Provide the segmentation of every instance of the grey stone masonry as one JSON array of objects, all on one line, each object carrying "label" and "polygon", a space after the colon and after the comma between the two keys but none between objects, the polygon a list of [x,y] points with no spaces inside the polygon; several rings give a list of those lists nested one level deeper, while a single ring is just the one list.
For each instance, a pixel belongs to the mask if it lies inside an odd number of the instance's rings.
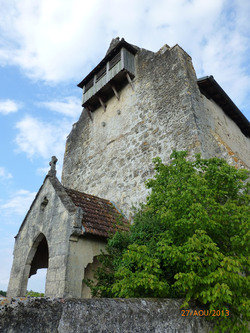
[{"label": "grey stone masonry", "polygon": [[[82,220],[84,213],[74,203],[66,190],[55,176],[55,169],[52,164],[52,172],[50,171],[38,193],[20,228],[15,240],[14,257],[7,294],[9,297],[26,296],[28,278],[41,268],[48,268],[46,278],[45,295],[52,297],[80,297],[84,295],[90,295],[83,281],[85,273],[85,269],[88,265],[93,263],[94,257],[98,255],[105,247],[106,242],[104,238],[96,237],[89,238],[85,235]],[[91,205],[92,209],[96,209],[95,205]],[[96,201],[102,201],[98,198],[95,198]]]},{"label": "grey stone masonry", "polygon": [[181,300],[167,299],[94,299],[90,300],[58,299],[34,298],[36,299],[13,299],[2,306],[0,304],[0,329],[1,333],[46,333],[112,333],[145,333],[149,332],[162,333],[208,333],[212,327],[210,322],[206,322],[203,310],[195,309],[199,315],[191,316],[182,316],[183,312],[179,308],[182,302]]},{"label": "grey stone masonry", "polygon": [[[45,238],[47,246],[48,252],[46,256],[43,248],[40,254],[41,258],[41,262],[47,261],[47,265],[38,266],[37,268],[45,268],[49,267],[46,279],[46,295],[51,296],[61,296],[65,295],[65,283],[67,279],[67,263],[69,247],[69,239],[73,229],[73,224],[76,208],[69,199],[61,184],[55,177],[47,176],[21,226],[15,240],[14,257],[9,284],[8,289],[8,296],[25,296],[27,289],[27,284],[34,262],[35,255],[38,251],[40,242]],[[46,258],[42,258],[44,254]],[[35,275],[36,269],[33,273]]]},{"label": "grey stone masonry", "polygon": [[139,48],[135,57],[135,76],[133,80],[133,87],[128,83],[119,92],[119,100],[115,95],[106,102],[106,110],[101,106],[92,112],[84,109],[77,123],[73,125],[72,131],[67,138],[62,176],[62,182],[64,186],[112,200],[128,217],[131,213],[131,207],[144,200],[147,194],[144,184],[145,180],[153,176],[153,168],[152,159],[159,155],[165,163],[169,162],[169,158],[172,150],[187,150],[191,154],[200,152],[204,158],[208,158],[213,156],[222,157],[238,167],[250,167],[250,141],[220,107],[202,95],[197,84],[197,80],[190,56],[177,45],[171,48],[166,45],[156,53]]}]

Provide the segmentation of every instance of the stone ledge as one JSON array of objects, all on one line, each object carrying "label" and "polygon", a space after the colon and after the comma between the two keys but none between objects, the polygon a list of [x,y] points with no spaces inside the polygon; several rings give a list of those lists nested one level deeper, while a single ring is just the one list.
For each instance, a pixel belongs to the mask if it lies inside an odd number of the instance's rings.
[{"label": "stone ledge", "polygon": [[180,306],[183,301],[174,299],[72,299],[28,298],[0,298],[0,332],[5,333],[38,333],[46,332],[51,333],[106,333],[145,333],[149,332],[162,333],[208,333],[212,326],[202,317],[185,317],[181,316]]}]

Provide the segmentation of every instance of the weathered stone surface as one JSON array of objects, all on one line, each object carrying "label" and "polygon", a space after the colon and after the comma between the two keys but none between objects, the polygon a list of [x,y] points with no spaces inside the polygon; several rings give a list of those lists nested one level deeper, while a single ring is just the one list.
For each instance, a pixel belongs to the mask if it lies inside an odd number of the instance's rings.
[{"label": "weathered stone surface", "polygon": [[67,139],[62,176],[62,182],[65,186],[111,200],[128,216],[131,214],[131,207],[144,200],[147,194],[144,184],[145,180],[153,175],[152,157],[160,156],[165,163],[169,162],[169,158],[173,149],[180,150],[188,150],[190,154],[201,153],[203,157],[208,158],[215,156],[224,158],[230,163],[240,167],[244,166],[250,168],[250,141],[218,105],[201,94],[197,84],[197,80],[190,56],[177,45],[171,48],[165,47],[156,53],[139,48],[135,58],[136,73],[133,82],[134,90],[128,83],[119,93],[119,101],[115,96],[107,101],[105,112],[101,106],[92,113],[92,121],[84,110],[79,120],[74,126]]},{"label": "weathered stone surface", "polygon": [[[83,282],[85,271],[88,265],[92,264],[95,256],[105,249],[105,239],[82,237],[75,235],[76,231],[75,223],[79,215],[79,211],[59,181],[53,176],[47,176],[21,226],[15,241],[14,256],[7,296],[11,297],[24,296],[26,293],[28,280],[30,273],[35,274],[37,268],[48,268],[46,279],[45,295],[51,297],[85,297],[90,296],[89,289]],[[42,241],[46,239],[47,251],[39,251],[39,245]],[[33,259],[38,252],[40,253],[40,259],[35,267]],[[81,225],[79,228],[81,232]]]},{"label": "weathered stone surface", "polygon": [[0,333],[57,333],[58,324],[60,320],[62,313],[63,308],[62,304],[59,299],[53,300],[42,298],[26,298],[20,299],[17,298],[13,299],[9,299],[9,304],[1,305],[0,308]]},{"label": "weathered stone surface", "polygon": [[[74,219],[76,208],[69,200],[67,195],[63,188],[55,177],[47,176],[21,226],[15,241],[14,257],[8,289],[8,297],[24,296],[26,293],[28,280],[31,269],[34,256],[37,250],[42,237],[46,239],[48,246],[48,252],[47,257],[49,269],[47,274],[46,295],[51,296],[63,297],[65,292],[64,283],[67,278],[67,260],[69,243],[65,240],[69,239],[72,232]],[[60,275],[55,281],[55,274],[60,266]],[[46,207],[42,207],[45,197],[47,201]]]},{"label": "weathered stone surface", "polygon": [[164,299],[90,299],[75,300],[71,299],[64,300],[62,299],[49,299],[39,298],[37,299],[15,300],[11,304],[5,305],[0,307],[0,331],[3,333],[41,333],[45,332],[74,333],[143,333],[151,332],[156,333],[208,333],[212,326],[203,317],[183,317],[179,308],[182,300]]},{"label": "weathered stone surface", "polygon": [[[119,95],[113,96],[108,94],[105,107],[96,105],[93,113],[84,109],[78,122],[74,124],[66,143],[62,179],[63,185],[69,189],[87,193],[102,198],[108,199],[129,218],[133,212],[132,207],[145,200],[147,193],[144,182],[154,174],[152,159],[157,156],[161,157],[164,163],[168,163],[172,150],[188,150],[190,154],[201,153],[202,157],[209,158],[214,156],[221,157],[237,167],[250,167],[250,138],[245,135],[238,126],[237,116],[241,118],[240,113],[231,119],[223,109],[227,109],[223,103],[218,106],[212,99],[215,95],[207,95],[209,99],[200,91],[190,56],[178,45],[171,48],[166,45],[156,53],[135,47],[138,51],[134,57],[135,75],[132,86],[126,81],[120,86]],[[86,237],[82,233],[82,227],[79,222],[80,216],[84,216],[84,211],[79,211],[70,197],[55,176],[56,172],[55,168],[57,159],[53,157],[50,164],[51,169],[28,212],[16,238],[13,263],[7,296],[25,296],[29,276],[39,268],[48,268],[47,274],[45,295],[51,297],[89,297],[90,293],[83,281],[85,275],[90,276],[91,268],[97,267],[96,257],[105,247],[105,238]],[[119,42],[118,38],[112,42],[111,48]],[[98,214],[91,214],[99,220]]]}]

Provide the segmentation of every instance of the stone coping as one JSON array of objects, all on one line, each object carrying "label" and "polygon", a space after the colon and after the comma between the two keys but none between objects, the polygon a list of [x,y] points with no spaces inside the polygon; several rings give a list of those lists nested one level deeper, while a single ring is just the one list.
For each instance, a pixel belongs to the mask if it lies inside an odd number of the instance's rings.
[{"label": "stone coping", "polygon": [[149,332],[162,333],[207,333],[211,331],[211,324],[201,317],[182,316],[180,308],[183,300],[175,299],[71,299],[40,297],[20,297],[12,298],[4,297],[0,299],[0,332],[3,333],[48,333],[137,333],[145,333]]}]

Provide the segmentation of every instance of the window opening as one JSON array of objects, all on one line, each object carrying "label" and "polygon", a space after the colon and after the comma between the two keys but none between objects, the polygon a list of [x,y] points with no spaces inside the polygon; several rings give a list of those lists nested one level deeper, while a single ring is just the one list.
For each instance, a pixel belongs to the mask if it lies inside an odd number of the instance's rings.
[{"label": "window opening", "polygon": [[47,205],[48,204],[48,200],[46,196],[45,196],[41,204],[41,210],[43,211]]},{"label": "window opening", "polygon": [[119,61],[120,63],[121,57],[121,52],[120,52],[114,56],[109,63],[109,69],[112,69]]},{"label": "window opening", "polygon": [[97,82],[103,78],[106,74],[106,67],[103,67],[96,75],[96,82]]},{"label": "window opening", "polygon": [[92,87],[93,87],[94,82],[94,78],[93,77],[90,81],[89,80],[85,86],[85,92],[86,92]]}]

